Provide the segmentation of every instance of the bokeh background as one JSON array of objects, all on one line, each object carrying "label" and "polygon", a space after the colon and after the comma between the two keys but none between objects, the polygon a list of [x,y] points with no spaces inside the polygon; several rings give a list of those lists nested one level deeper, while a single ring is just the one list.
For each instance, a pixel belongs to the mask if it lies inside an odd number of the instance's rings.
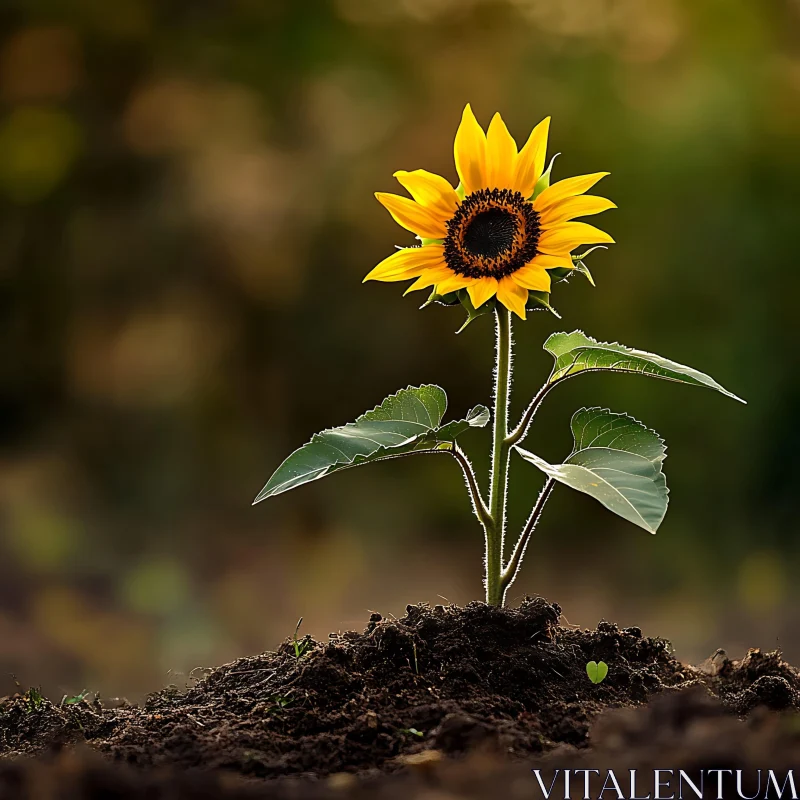
[{"label": "bokeh background", "polygon": [[[570,447],[569,416],[583,403],[630,411],[667,438],[671,509],[657,537],[647,536],[566,487],[556,490],[511,595],[539,592],[562,604],[569,623],[592,626],[603,616],[672,639],[679,656],[697,662],[721,645],[739,657],[747,646],[780,647],[800,662],[797,505],[800,391],[797,350],[800,141],[800,2],[779,0],[174,0],[5,0],[0,7],[0,693],[38,684],[52,697],[85,689],[135,698],[202,667],[274,647],[305,617],[301,634],[362,627],[370,610],[399,615],[408,602],[480,599],[482,542],[455,462],[421,457],[343,473],[251,508],[252,499],[284,456],[324,426],[342,424],[405,385],[436,381],[447,389],[454,415],[490,398],[491,318],[482,318],[456,337],[462,312],[438,307],[417,311],[421,295],[403,298],[398,284],[360,284],[364,274],[396,245],[412,242],[373,199],[374,190],[395,190],[392,171],[422,167],[455,178],[451,140],[467,100],[484,124],[500,109],[518,140],[550,113],[556,177],[609,169],[602,191],[619,204],[601,220],[620,244],[589,260],[598,288],[576,279],[552,296],[564,320],[540,313],[516,329],[516,412],[550,370],[540,344],[551,331],[573,329],[654,351],[704,370],[750,401],[746,408],[713,393],[629,376],[584,376],[551,394],[526,443],[545,457],[558,460]],[[542,482],[535,468],[514,463],[512,519],[520,525]],[[482,471],[487,465],[488,433],[481,430],[463,439]]]}]

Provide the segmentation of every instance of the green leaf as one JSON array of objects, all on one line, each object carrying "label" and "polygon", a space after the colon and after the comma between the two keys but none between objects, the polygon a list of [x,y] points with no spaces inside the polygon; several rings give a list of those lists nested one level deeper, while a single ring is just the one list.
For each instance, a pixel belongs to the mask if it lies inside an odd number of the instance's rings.
[{"label": "green leaf", "polygon": [[626,414],[620,414],[599,408],[584,408],[575,413],[570,424],[575,442],[573,451],[563,464],[551,465],[532,453],[517,447],[521,456],[539,468],[551,478],[593,497],[610,510],[651,533],[655,533],[667,512],[668,492],[661,465],[666,455],[664,444],[657,433]]},{"label": "green leaf", "polygon": [[571,333],[555,333],[546,340],[543,348],[555,358],[555,364],[549,380],[551,384],[581,372],[600,371],[635,373],[680,383],[711,388],[742,403],[746,402],[727,390],[707,375],[689,367],[648,352],[632,349],[616,343],[599,342],[577,329]]},{"label": "green leaf", "polygon": [[589,678],[593,684],[599,684],[604,680],[608,673],[608,666],[604,661],[599,662],[591,661],[586,664],[586,671]]},{"label": "green leaf", "polygon": [[356,422],[326,430],[313,436],[311,441],[291,454],[276,471],[254,501],[256,503],[339,470],[378,460],[417,452],[451,448],[455,439],[471,427],[484,427],[489,419],[489,410],[483,406],[474,407],[463,419],[440,425],[447,406],[445,391],[436,385],[424,385],[419,387],[409,387],[389,397],[379,406],[357,418]]}]

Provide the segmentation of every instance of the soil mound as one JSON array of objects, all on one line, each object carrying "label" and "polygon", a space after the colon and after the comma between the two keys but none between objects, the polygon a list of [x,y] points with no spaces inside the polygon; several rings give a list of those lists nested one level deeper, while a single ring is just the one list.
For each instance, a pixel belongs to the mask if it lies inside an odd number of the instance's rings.
[{"label": "soil mound", "polygon": [[[638,725],[655,725],[653,713],[667,716],[655,726],[674,733],[691,719],[719,718],[724,726],[759,706],[783,710],[798,705],[799,674],[777,655],[753,650],[740,662],[730,661],[720,650],[700,669],[676,662],[666,641],[644,637],[638,628],[621,628],[602,621],[593,632],[560,625],[560,606],[535,597],[515,609],[497,609],[478,602],[464,607],[411,605],[402,619],[385,619],[374,613],[363,633],[332,634],[327,642],[287,640],[277,651],[239,660],[216,669],[185,691],[172,688],[151,695],[142,707],[105,708],[98,702],[58,707],[29,693],[0,701],[0,755],[28,755],[85,746],[114,760],[138,767],[167,767],[179,770],[219,770],[248,778],[391,772],[406,765],[470,751],[499,752],[521,759],[537,758],[567,745],[574,758],[591,743],[590,728],[601,711],[643,705],[654,695],[695,686],[701,700],[654,707],[636,723],[618,724],[613,742]],[[607,662],[610,671],[602,684],[592,685],[585,672],[589,660]],[[643,747],[653,738],[636,731],[625,746]]]}]

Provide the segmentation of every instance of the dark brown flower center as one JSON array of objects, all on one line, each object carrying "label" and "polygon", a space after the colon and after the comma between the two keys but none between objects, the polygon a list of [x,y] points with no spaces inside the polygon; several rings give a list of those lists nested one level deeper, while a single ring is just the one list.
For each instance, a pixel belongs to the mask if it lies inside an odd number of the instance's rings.
[{"label": "dark brown flower center", "polygon": [[499,278],[513,273],[531,261],[537,253],[537,246],[541,230],[539,215],[520,193],[509,190],[484,189],[467,196],[447,224],[448,234],[444,241],[444,254],[447,264],[455,273],[469,277],[492,277]]},{"label": "dark brown flower center", "polygon": [[504,208],[491,208],[476,215],[466,224],[463,237],[463,244],[468,251],[475,255],[490,258],[495,258],[511,249],[517,232],[519,223],[516,216]]}]

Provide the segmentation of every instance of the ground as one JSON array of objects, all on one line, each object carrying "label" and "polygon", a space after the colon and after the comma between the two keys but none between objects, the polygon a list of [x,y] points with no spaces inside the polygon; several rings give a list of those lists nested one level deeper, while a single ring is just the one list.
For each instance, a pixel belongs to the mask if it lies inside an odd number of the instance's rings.
[{"label": "ground", "polygon": [[[330,635],[327,643],[305,638],[287,641],[275,652],[244,658],[209,672],[185,689],[170,688],[150,696],[144,706],[104,707],[100,701],[58,706],[29,692],[0,701],[0,800],[32,796],[46,798],[131,797],[163,798],[318,797],[421,798],[434,789],[444,798],[514,797],[514,785],[534,796],[530,767],[639,767],[764,766],[775,768],[800,761],[800,720],[793,712],[800,702],[800,676],[778,654],[750,650],[741,661],[732,661],[720,650],[698,668],[675,661],[667,641],[644,637],[640,630],[602,622],[592,632],[561,624],[560,606],[535,597],[510,610],[473,603],[465,607],[414,605],[401,620],[372,615],[364,631]],[[588,679],[585,666],[590,659],[608,663],[608,677],[597,686]]]}]

